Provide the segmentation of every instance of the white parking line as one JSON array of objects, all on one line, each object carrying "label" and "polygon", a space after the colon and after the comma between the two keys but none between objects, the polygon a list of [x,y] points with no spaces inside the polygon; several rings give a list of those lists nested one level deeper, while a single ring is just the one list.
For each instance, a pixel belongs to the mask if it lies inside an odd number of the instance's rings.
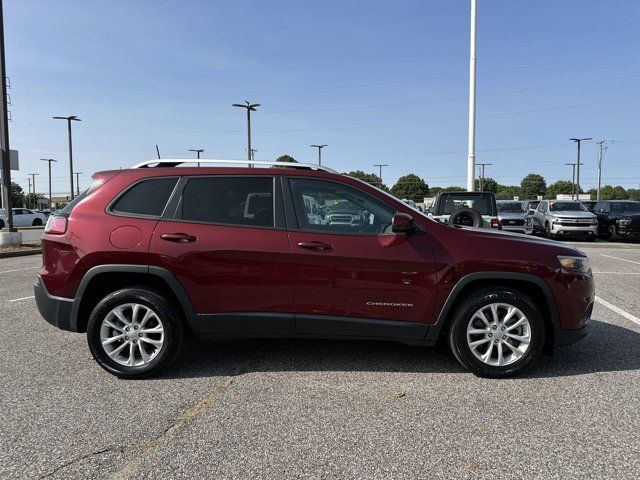
[{"label": "white parking line", "polygon": [[629,260],[622,258],[604,254],[601,254],[601,256],[623,261],[635,264],[640,265],[640,262]]},{"label": "white parking line", "polygon": [[17,269],[10,270],[0,271],[0,274],[5,273],[9,273],[23,271],[35,269],[39,269],[42,267],[40,266],[37,266],[33,267],[29,267],[25,268]]},{"label": "white parking line", "polygon": [[610,303],[597,296],[596,295],[595,301],[608,308],[614,312],[635,323],[640,326],[640,319]]},{"label": "white parking line", "polygon": [[24,297],[16,299],[8,300],[8,302],[15,302],[30,299],[35,298],[35,296],[27,296],[29,297]]}]

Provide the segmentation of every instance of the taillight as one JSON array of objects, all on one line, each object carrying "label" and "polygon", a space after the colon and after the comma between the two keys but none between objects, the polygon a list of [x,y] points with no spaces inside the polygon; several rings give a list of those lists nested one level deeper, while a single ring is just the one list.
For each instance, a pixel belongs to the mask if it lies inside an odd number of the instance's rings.
[{"label": "taillight", "polygon": [[43,233],[56,234],[65,234],[67,227],[67,218],[63,216],[57,216],[51,215],[48,219]]},{"label": "taillight", "polygon": [[501,227],[500,223],[498,219],[493,218],[492,220],[491,218],[491,226],[492,228],[496,228],[500,229]]}]

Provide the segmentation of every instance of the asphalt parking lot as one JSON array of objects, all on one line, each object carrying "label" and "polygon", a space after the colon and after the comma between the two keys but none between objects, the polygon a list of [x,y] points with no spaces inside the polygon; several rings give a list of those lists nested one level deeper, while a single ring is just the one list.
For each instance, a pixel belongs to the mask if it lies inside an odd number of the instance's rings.
[{"label": "asphalt parking lot", "polygon": [[481,379],[463,371],[445,348],[424,349],[388,343],[285,340],[243,341],[203,345],[190,342],[175,366],[161,378],[141,381],[122,381],[106,373],[92,361],[83,335],[62,332],[43,321],[37,311],[31,286],[41,261],[41,256],[0,259],[0,340],[0,477],[5,478],[459,478],[638,478],[640,461],[640,245],[582,243],[578,246],[590,256],[596,279],[598,296],[591,335],[576,345],[559,350],[554,357],[545,357],[522,378],[501,381]]}]

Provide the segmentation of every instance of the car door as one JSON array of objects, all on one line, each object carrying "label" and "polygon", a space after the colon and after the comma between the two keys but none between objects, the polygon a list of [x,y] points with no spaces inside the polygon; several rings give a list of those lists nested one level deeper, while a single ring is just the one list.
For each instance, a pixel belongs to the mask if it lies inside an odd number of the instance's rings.
[{"label": "car door", "polygon": [[212,175],[183,178],[174,199],[157,225],[150,244],[150,264],[170,271],[182,285],[196,312],[190,323],[197,332],[210,334],[294,333],[293,297],[289,245],[281,204],[281,194],[274,175],[250,176]]},{"label": "car door", "polygon": [[15,227],[19,227],[28,226],[29,224],[27,223],[28,219],[28,216],[25,209],[14,209],[13,212],[13,224]]},{"label": "car door", "polygon": [[[428,324],[433,321],[436,267],[432,248],[426,233],[419,229],[407,237],[391,234],[390,229],[391,219],[397,210],[394,206],[360,189],[342,182],[302,177],[291,177],[286,184],[287,221],[293,269],[296,316],[296,332],[302,334],[378,336],[413,338],[423,338]],[[319,204],[322,221],[315,223],[305,208],[304,197],[311,197]]]},{"label": "car door", "polygon": [[594,209],[598,222],[598,235],[604,235],[608,234],[609,219],[608,206],[605,202],[600,202],[595,205]]}]

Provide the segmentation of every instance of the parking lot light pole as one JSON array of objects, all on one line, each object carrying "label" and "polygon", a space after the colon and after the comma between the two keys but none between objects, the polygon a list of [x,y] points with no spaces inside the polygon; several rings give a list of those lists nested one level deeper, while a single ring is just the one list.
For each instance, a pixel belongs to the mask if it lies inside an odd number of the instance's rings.
[{"label": "parking lot light pole", "polygon": [[469,98],[469,120],[468,143],[467,183],[467,191],[475,191],[475,134],[476,100],[476,19],[477,7],[476,0],[471,0],[470,42],[470,63]]},{"label": "parking lot light pole", "polygon": [[[252,162],[251,145],[251,111],[255,111],[261,104],[251,104],[248,100],[243,104],[232,104],[232,106],[241,108],[245,108],[247,112],[247,142],[248,140],[247,148],[248,161]],[[250,162],[249,167],[254,166]]]},{"label": "parking lot light pole", "polygon": [[584,138],[571,138],[570,140],[577,143],[577,155],[576,174],[576,178],[575,182],[576,186],[576,197],[579,201],[580,197],[580,164],[581,166],[580,158],[581,142],[591,140],[593,139],[590,137],[586,137]]},{"label": "parking lot light pole", "polygon": [[5,65],[5,47],[2,0],[0,0],[0,74],[1,92],[2,98],[0,102],[0,135],[1,153],[2,175],[2,204],[5,210],[8,230],[12,233],[17,232],[13,227],[13,222],[11,186],[10,152],[9,139],[8,121],[7,104],[7,87]]},{"label": "parking lot light pole", "polygon": [[37,200],[36,187],[35,176],[40,174],[36,173],[31,173],[29,174],[32,178],[33,192],[33,208],[36,209],[37,209]]},{"label": "parking lot light pole", "polygon": [[49,191],[49,210],[51,210],[52,206],[52,193],[51,172],[51,164],[52,162],[56,162],[57,164],[57,160],[53,159],[41,159],[39,160],[48,162],[48,171]]},{"label": "parking lot light pole", "polygon": [[574,200],[575,179],[576,167],[576,163],[565,163],[565,165],[569,165],[572,166],[572,170],[571,195],[571,199]]},{"label": "parking lot light pole", "polygon": [[388,166],[388,164],[374,164],[373,166],[379,167],[379,174],[380,184],[380,188],[382,188],[382,183],[383,185],[382,178],[382,168]]},{"label": "parking lot light pole", "polygon": [[310,145],[311,147],[318,148],[318,165],[322,165],[321,158],[321,152],[324,147],[329,146],[325,144],[321,144],[323,145]]},{"label": "parking lot light pole", "polygon": [[[189,149],[189,151],[194,152],[197,154],[197,159],[200,159],[200,155],[203,151],[204,153],[204,149]],[[201,166],[200,162],[197,162],[197,166],[199,167]]]},{"label": "parking lot light pole", "polygon": [[51,118],[55,119],[66,120],[68,125],[68,133],[69,155],[69,161],[70,183],[70,199],[73,200],[74,198],[74,181],[73,177],[74,173],[73,168],[72,138],[71,121],[82,121],[77,116],[73,115],[71,116],[55,116]]}]

